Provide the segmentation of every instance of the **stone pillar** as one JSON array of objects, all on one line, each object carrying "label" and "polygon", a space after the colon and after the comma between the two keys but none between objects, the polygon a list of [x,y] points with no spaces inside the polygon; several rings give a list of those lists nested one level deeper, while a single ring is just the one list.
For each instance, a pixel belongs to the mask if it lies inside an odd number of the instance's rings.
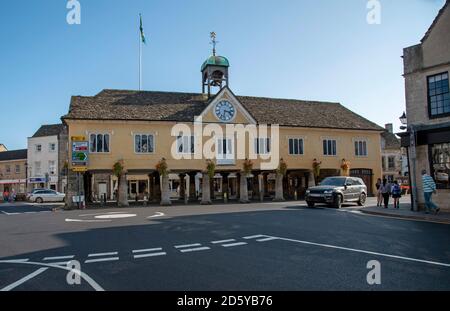
[{"label": "stone pillar", "polygon": [[186,174],[182,173],[180,175],[179,173],[180,190],[179,194],[180,198],[178,199],[183,200],[184,200],[186,193],[185,189],[186,187],[185,182],[186,184],[185,178]]},{"label": "stone pillar", "polygon": [[315,181],[313,171],[308,171],[308,188],[316,186],[315,185]]},{"label": "stone pillar", "polygon": [[166,175],[162,176],[161,181],[161,198],[160,205],[165,206],[169,206],[171,205],[170,194],[169,181],[169,177],[167,173]]},{"label": "stone pillar", "polygon": [[161,200],[161,187],[160,176],[158,172],[155,172],[153,175],[153,189],[152,200],[156,202],[162,201]]},{"label": "stone pillar", "polygon": [[207,173],[203,173],[202,176],[202,199],[200,203],[202,205],[207,205],[212,204],[210,194],[211,187],[210,186],[210,178]]},{"label": "stone pillar", "polygon": [[118,200],[118,206],[120,207],[124,207],[129,206],[128,199],[128,186],[127,175],[126,173],[122,173],[119,178],[118,195],[119,199]]},{"label": "stone pillar", "polygon": [[224,200],[224,203],[227,203],[229,198],[229,183],[228,179],[229,173],[227,172],[223,172],[221,173],[222,179],[222,188]]},{"label": "stone pillar", "polygon": [[264,173],[257,175],[258,179],[259,195],[259,197],[261,202],[265,201],[264,200],[264,195],[265,191],[264,186]]},{"label": "stone pillar", "polygon": [[198,172],[190,172],[188,173],[189,177],[189,201],[193,202],[197,202],[197,198],[195,182],[195,177],[197,173]]},{"label": "stone pillar", "polygon": [[239,196],[239,202],[242,203],[249,203],[248,194],[248,188],[247,177],[245,173],[239,173],[239,189],[240,187]]},{"label": "stone pillar", "polygon": [[275,194],[275,198],[272,200],[276,202],[284,201],[283,183],[284,177],[282,174],[276,173]]},{"label": "stone pillar", "polygon": [[65,204],[66,208],[72,209],[78,207],[78,204],[73,202],[73,197],[78,195],[78,189],[80,193],[80,195],[84,195],[84,181],[83,174],[79,173],[76,173],[71,170],[68,170],[67,181],[68,181],[66,189]]}]

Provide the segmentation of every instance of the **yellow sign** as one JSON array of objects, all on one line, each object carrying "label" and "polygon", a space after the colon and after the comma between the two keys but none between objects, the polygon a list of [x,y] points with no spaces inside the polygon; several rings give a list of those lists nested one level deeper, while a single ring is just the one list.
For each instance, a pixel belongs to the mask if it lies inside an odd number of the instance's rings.
[{"label": "yellow sign", "polygon": [[73,167],[72,170],[74,172],[85,172],[87,171],[87,167]]},{"label": "yellow sign", "polygon": [[86,140],[85,137],[86,136],[72,136],[71,139],[73,141],[84,141]]}]

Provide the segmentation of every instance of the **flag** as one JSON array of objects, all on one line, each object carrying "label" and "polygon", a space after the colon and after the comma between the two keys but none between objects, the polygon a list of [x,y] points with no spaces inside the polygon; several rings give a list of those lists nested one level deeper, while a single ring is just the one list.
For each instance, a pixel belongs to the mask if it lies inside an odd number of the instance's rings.
[{"label": "flag", "polygon": [[143,26],[142,17],[140,13],[140,33],[141,39],[144,44],[146,44],[146,42]]}]

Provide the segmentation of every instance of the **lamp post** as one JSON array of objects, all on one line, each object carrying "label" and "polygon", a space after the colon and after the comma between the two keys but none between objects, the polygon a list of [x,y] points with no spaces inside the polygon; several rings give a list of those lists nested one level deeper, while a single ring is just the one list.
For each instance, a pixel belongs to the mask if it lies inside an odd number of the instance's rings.
[{"label": "lamp post", "polygon": [[400,128],[402,130],[409,130],[409,135],[410,143],[407,149],[408,171],[409,183],[411,190],[411,211],[418,211],[417,191],[416,182],[416,132],[413,125],[407,125],[408,123],[407,116],[405,111],[399,119],[402,124]]}]

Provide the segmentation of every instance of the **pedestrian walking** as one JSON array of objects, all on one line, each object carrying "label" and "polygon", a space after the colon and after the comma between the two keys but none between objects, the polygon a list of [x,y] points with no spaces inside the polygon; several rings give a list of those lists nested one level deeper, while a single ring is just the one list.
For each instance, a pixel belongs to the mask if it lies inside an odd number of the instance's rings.
[{"label": "pedestrian walking", "polygon": [[425,203],[426,213],[428,214],[433,209],[435,214],[439,213],[440,209],[437,205],[432,202],[432,197],[433,193],[436,193],[436,184],[432,177],[428,175],[426,170],[422,170],[422,180]]},{"label": "pedestrian walking", "polygon": [[383,198],[384,204],[384,208],[388,208],[390,195],[391,191],[391,187],[390,183],[388,183],[387,179],[383,179],[383,181],[380,187],[380,190]]},{"label": "pedestrian walking", "polygon": [[6,188],[6,190],[4,190],[3,195],[3,199],[6,204],[9,200],[9,192]]},{"label": "pedestrian walking", "polygon": [[376,185],[377,204],[377,208],[378,206],[382,206],[383,197],[381,192],[380,190],[382,183],[382,182],[381,178],[378,178]]},{"label": "pedestrian walking", "polygon": [[391,190],[392,196],[394,203],[394,208],[400,209],[399,208],[399,203],[402,193],[401,193],[402,191],[400,186],[397,180],[396,180],[392,186]]}]

